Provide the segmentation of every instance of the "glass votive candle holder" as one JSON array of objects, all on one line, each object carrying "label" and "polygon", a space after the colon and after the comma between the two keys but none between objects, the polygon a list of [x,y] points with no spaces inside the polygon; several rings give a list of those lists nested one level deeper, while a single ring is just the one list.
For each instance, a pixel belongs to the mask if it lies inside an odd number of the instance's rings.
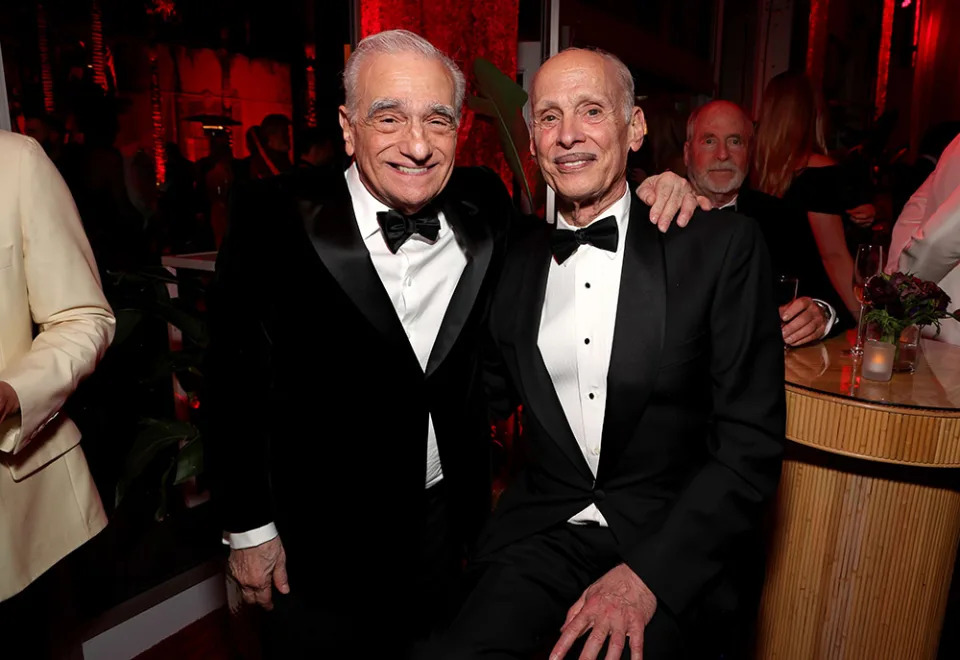
[{"label": "glass votive candle holder", "polygon": [[896,347],[893,343],[869,339],[864,344],[862,362],[862,376],[867,379],[877,381],[889,381],[892,376]]}]

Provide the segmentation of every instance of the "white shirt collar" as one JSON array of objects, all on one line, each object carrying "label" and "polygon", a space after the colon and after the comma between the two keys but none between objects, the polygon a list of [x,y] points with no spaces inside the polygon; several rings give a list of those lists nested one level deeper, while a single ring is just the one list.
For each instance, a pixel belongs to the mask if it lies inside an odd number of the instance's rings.
[{"label": "white shirt collar", "polygon": [[355,161],[345,172],[345,178],[352,202],[361,236],[365,240],[381,230],[377,218],[377,212],[390,211],[390,208],[375,198],[364,185],[360,178]]},{"label": "white shirt collar", "polygon": [[720,209],[736,208],[738,197],[738,195],[736,195],[727,203],[718,208]]},{"label": "white shirt collar", "polygon": [[[599,212],[596,217],[587,226],[599,220],[611,215],[615,216],[617,223],[619,232],[619,236],[617,252],[621,252],[629,221],[631,199],[632,195],[629,186],[622,197],[605,209]],[[562,214],[557,213],[557,226],[562,229],[573,230],[583,228],[571,225],[565,219]],[[616,258],[616,252],[610,252],[604,251],[608,258],[612,259]]]}]

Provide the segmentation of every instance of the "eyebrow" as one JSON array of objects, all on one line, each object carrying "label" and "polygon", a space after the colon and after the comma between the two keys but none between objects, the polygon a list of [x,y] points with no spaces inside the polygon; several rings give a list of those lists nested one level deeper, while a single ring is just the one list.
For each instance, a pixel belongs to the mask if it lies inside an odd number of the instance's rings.
[{"label": "eyebrow", "polygon": [[[400,99],[394,98],[378,98],[373,101],[368,110],[367,119],[372,119],[378,113],[383,111],[399,109],[406,110],[407,106],[406,102]],[[428,115],[433,114],[439,114],[453,123],[458,123],[458,118],[457,114],[452,106],[441,103],[433,103],[428,108]]]},{"label": "eyebrow", "polygon": [[[586,103],[596,104],[602,106],[606,105],[604,100],[593,95],[582,93],[572,99],[574,107],[578,107]],[[533,110],[536,112],[553,108],[559,109],[561,104],[557,101],[552,99],[546,99],[537,103]]]},{"label": "eyebrow", "polygon": [[379,112],[386,110],[401,108],[405,105],[400,99],[394,98],[378,98],[373,101],[368,109],[367,118],[371,119]]},{"label": "eyebrow", "polygon": [[458,118],[452,106],[440,103],[435,103],[430,106],[430,113],[440,115],[446,118],[453,123],[457,122]]}]

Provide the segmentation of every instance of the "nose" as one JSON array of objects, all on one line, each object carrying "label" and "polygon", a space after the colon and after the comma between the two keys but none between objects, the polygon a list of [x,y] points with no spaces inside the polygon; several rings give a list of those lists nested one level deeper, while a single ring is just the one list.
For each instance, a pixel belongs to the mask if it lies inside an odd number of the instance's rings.
[{"label": "nose", "polygon": [[557,144],[565,149],[569,149],[578,143],[583,142],[585,138],[583,134],[580,119],[576,113],[566,113],[562,118],[559,130],[557,136]]},{"label": "nose", "polygon": [[424,163],[428,161],[432,155],[433,147],[424,129],[422,122],[418,120],[409,123],[404,137],[398,145],[401,153],[416,163]]},{"label": "nose", "polygon": [[715,153],[717,160],[722,161],[726,161],[730,155],[726,143],[721,141]]}]

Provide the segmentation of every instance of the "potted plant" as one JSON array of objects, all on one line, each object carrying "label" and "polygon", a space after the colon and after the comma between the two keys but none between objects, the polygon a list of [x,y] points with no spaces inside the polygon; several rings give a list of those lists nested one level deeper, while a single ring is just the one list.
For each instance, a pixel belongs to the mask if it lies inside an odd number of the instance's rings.
[{"label": "potted plant", "polygon": [[865,288],[864,297],[869,309],[865,317],[865,322],[876,326],[879,340],[894,344],[897,348],[893,370],[911,372],[915,369],[921,329],[929,324],[935,326],[937,335],[940,331],[940,321],[944,319],[960,320],[960,310],[948,312],[950,297],[934,282],[923,280],[910,274],[896,272],[892,274],[880,274],[869,279]]}]

